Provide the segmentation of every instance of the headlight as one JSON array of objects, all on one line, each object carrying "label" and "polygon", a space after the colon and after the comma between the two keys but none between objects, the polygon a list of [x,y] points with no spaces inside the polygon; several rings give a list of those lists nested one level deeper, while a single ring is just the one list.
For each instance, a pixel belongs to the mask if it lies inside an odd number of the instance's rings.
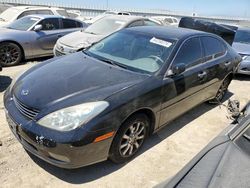
[{"label": "headlight", "polygon": [[105,101],[99,101],[97,102],[92,102],[74,106],[62,109],[54,112],[46,116],[38,121],[38,124],[45,127],[60,131],[69,131],[75,129],[83,124],[87,123],[89,121],[102,112],[109,106],[109,103]]}]

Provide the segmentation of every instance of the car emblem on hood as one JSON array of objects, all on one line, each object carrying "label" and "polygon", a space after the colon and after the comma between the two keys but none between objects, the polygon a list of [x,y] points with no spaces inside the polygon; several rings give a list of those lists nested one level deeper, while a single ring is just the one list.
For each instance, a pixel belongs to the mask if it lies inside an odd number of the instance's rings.
[{"label": "car emblem on hood", "polygon": [[21,95],[26,96],[29,94],[29,90],[22,90],[21,93]]},{"label": "car emblem on hood", "polygon": [[59,47],[60,51],[63,52],[64,51],[64,47],[60,46],[62,47]]}]

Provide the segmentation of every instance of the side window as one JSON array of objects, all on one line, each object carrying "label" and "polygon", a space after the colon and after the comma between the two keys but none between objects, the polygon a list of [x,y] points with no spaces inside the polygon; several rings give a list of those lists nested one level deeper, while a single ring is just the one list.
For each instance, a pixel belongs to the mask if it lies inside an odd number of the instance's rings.
[{"label": "side window", "polygon": [[20,19],[21,18],[29,15],[36,14],[36,11],[35,10],[31,10],[29,11],[25,11],[19,15],[17,19]]},{"label": "side window", "polygon": [[144,25],[147,26],[157,26],[160,25],[152,21],[148,20],[144,20]]},{"label": "side window", "polygon": [[138,21],[136,21],[130,24],[128,27],[134,27],[139,26],[143,26],[144,24],[142,20]]},{"label": "side window", "polygon": [[204,48],[205,52],[206,60],[211,60],[211,59],[219,57],[225,54],[226,50],[226,49],[223,43],[217,39],[212,37],[203,37],[201,38]]},{"label": "side window", "polygon": [[192,38],[185,42],[181,47],[181,48],[178,53],[175,59],[174,60],[173,64],[175,65],[181,63],[185,64],[187,68],[190,67],[194,66],[198,64],[202,63],[202,49],[201,45],[200,40],[197,36],[196,38]]},{"label": "side window", "polygon": [[37,10],[37,12],[36,10],[37,14],[48,15],[53,15],[52,11],[48,10]]},{"label": "side window", "polygon": [[62,19],[63,24],[63,28],[66,29],[75,28],[79,27],[79,23],[73,20],[67,19]]},{"label": "side window", "polygon": [[42,20],[39,24],[43,25],[42,26],[42,30],[56,30],[60,28],[59,25],[59,19],[55,18],[50,18]]}]

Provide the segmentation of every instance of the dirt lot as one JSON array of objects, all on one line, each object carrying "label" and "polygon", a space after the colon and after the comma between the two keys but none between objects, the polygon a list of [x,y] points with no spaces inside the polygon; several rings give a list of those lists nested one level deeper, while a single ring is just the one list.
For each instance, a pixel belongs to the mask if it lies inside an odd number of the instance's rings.
[{"label": "dirt lot", "polygon": [[[87,167],[75,170],[65,170],[54,167],[28,154],[16,140],[9,129],[6,123],[2,99],[4,91],[9,84],[14,76],[34,65],[36,63],[28,63],[28,64],[10,68],[5,68],[0,74],[0,140],[2,144],[0,142],[0,187],[69,187],[73,186],[94,187],[151,187],[174,175],[179,170],[210,141],[224,129],[230,122],[226,117],[227,113],[225,107],[213,106],[206,104],[202,104],[175,121],[153,136],[147,141],[143,150],[133,161],[123,165],[115,165],[108,161]],[[240,100],[241,106],[245,105],[250,98],[250,77],[242,76],[234,80],[230,86],[227,98],[236,98]]]}]

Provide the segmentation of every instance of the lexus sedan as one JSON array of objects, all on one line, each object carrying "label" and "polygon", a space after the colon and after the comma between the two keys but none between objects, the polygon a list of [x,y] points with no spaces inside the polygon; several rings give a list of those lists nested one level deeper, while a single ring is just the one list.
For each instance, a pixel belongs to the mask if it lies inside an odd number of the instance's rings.
[{"label": "lexus sedan", "polygon": [[19,64],[22,60],[53,55],[53,48],[58,38],[75,31],[82,30],[86,25],[79,21],[72,19],[62,17],[58,16],[48,15],[30,15],[32,16],[27,16],[15,21],[9,25],[5,28],[0,29],[0,63],[4,66],[11,66]]},{"label": "lexus sedan", "polygon": [[122,163],[132,159],[141,148],[146,138],[179,116],[201,103],[211,100],[220,101],[227,90],[236,68],[241,60],[240,56],[221,38],[213,34],[187,29],[161,27],[157,26],[149,26],[145,27],[136,27],[122,30],[111,35],[84,51],[48,60],[31,68],[14,81],[4,94],[4,102],[7,120],[12,131],[24,148],[47,162],[63,168],[75,168],[88,165],[109,159],[116,163]]},{"label": "lexus sedan", "polygon": [[154,26],[161,25],[156,21],[151,20],[148,18],[136,16],[116,15],[112,15],[110,16],[106,16],[92,24],[85,30],[78,31],[65,36],[59,39],[56,44],[54,48],[54,55],[57,56],[65,55],[79,51],[84,49],[99,41],[109,35],[115,32],[124,28],[139,26]]}]

